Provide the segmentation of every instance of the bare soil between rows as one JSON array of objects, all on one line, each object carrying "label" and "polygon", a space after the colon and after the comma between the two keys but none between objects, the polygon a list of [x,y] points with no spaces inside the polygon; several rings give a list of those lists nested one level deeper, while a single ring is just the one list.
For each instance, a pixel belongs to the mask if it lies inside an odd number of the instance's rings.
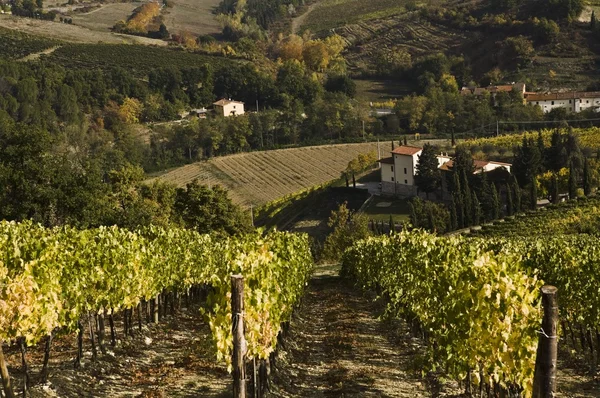
[{"label": "bare soil between rows", "polygon": [[383,321],[379,319],[383,309],[382,303],[378,302],[371,296],[366,296],[348,282],[337,276],[337,267],[319,269],[310,284],[304,300],[291,324],[289,334],[275,361],[272,391],[271,395],[275,397],[408,397],[455,396],[458,387],[452,384],[442,385],[421,377],[420,370],[415,365],[417,359],[424,349],[420,340],[411,336],[406,323],[398,321]]},{"label": "bare soil between rows", "polygon": [[[107,354],[98,353],[98,358],[93,362],[87,324],[84,345],[84,356],[81,369],[75,370],[73,364],[77,353],[76,334],[60,336],[54,339],[51,352],[48,384],[39,383],[39,374],[43,363],[44,343],[28,349],[27,357],[31,371],[32,382],[29,397],[186,397],[231,397],[231,379],[224,365],[216,361],[209,327],[202,318],[198,306],[191,306],[187,310],[183,309],[173,316],[167,316],[158,324],[143,324],[141,332],[135,319],[134,336],[124,337],[121,321],[116,322],[118,344],[114,347],[110,347],[110,333],[107,327]],[[23,383],[23,374],[21,370],[21,354],[15,346],[6,351],[16,394],[20,396]]]}]

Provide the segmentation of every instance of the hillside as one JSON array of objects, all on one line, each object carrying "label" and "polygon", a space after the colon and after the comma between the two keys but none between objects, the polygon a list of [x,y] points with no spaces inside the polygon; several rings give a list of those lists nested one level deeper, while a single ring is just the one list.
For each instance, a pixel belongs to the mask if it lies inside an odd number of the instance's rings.
[{"label": "hillside", "polygon": [[338,177],[351,160],[362,154],[377,150],[377,143],[328,145],[246,153],[214,158],[206,162],[200,162],[184,166],[168,172],[158,178],[175,184],[181,187],[197,178],[202,183],[208,185],[220,184],[229,190],[230,196],[235,203],[246,206],[251,205],[258,206],[292,193],[327,182]]},{"label": "hillside", "polygon": [[[354,75],[362,78],[382,74],[399,75],[378,65],[386,54],[404,51],[411,57],[413,66],[418,59],[438,52],[464,58],[465,66],[457,77],[459,84],[467,84],[471,80],[483,85],[497,81],[526,81],[532,90],[583,90],[593,85],[599,76],[595,65],[600,53],[596,41],[597,33],[590,28],[590,17],[595,5],[587,6],[577,18],[558,14],[565,6],[547,4],[548,10],[540,1],[538,6],[525,2],[482,1],[472,2],[433,0],[422,2],[381,0],[365,3],[354,0],[321,0],[312,5],[307,13],[297,18],[295,29],[300,33],[307,30],[319,36],[327,36],[334,32],[342,36],[349,45],[345,54],[350,69]],[[529,42],[516,44],[517,52],[507,44],[506,39],[524,37]],[[415,84],[415,76],[409,74],[399,78]]]}]

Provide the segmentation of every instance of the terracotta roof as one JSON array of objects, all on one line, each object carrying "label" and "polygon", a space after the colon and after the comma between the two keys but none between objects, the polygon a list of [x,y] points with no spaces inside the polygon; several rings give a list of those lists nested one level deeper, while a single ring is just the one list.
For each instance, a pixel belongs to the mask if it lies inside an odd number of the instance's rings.
[{"label": "terracotta roof", "polygon": [[226,99],[222,99],[214,103],[213,104],[213,105],[220,106],[224,106],[232,103],[239,104],[244,104],[243,102],[231,100]]},{"label": "terracotta roof", "polygon": [[384,164],[394,164],[394,161],[392,157],[387,157],[389,158],[384,158],[378,161],[381,163]]},{"label": "terracotta roof", "polygon": [[553,93],[536,93],[528,92],[525,97],[527,101],[533,101],[556,100],[570,99],[591,98],[600,98],[600,92],[575,92]]},{"label": "terracotta roof", "polygon": [[405,146],[400,146],[392,151],[391,153],[394,154],[411,156],[417,153],[423,149],[419,147]]}]

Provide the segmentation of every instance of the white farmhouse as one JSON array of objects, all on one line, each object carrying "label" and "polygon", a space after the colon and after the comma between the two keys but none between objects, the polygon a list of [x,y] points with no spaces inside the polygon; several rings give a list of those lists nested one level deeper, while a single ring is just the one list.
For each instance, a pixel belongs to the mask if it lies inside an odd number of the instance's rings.
[{"label": "white farmhouse", "polygon": [[212,104],[213,105],[216,113],[224,117],[243,115],[245,113],[244,108],[244,102],[234,101],[230,99],[222,99]]},{"label": "white farmhouse", "polygon": [[527,104],[534,106],[540,106],[543,112],[547,113],[554,109],[563,108],[567,110],[567,112],[577,113],[587,109],[593,109],[600,112],[600,92],[566,92],[564,93],[526,93],[525,98]]},{"label": "white farmhouse", "polygon": [[[422,152],[422,148],[410,146],[400,146],[391,152],[392,156],[380,160],[381,168],[381,186],[383,194],[394,195],[402,197],[409,197],[418,195],[418,189],[414,182],[419,158]],[[503,166],[509,173],[511,169],[511,164],[501,162],[474,160],[475,169],[475,173],[488,172]],[[451,171],[453,164],[452,159],[445,155],[437,156],[438,162],[438,168],[442,171]]]}]

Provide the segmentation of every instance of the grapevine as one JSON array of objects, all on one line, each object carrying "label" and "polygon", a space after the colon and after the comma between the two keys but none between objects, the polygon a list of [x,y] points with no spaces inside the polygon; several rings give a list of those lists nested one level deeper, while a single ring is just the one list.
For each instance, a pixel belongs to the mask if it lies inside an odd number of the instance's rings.
[{"label": "grapevine", "polygon": [[8,342],[23,338],[30,345],[35,344],[58,328],[74,331],[83,315],[133,309],[143,300],[149,300],[159,294],[167,292],[184,292],[196,286],[211,286],[211,294],[203,310],[211,327],[218,360],[230,362],[231,346],[230,274],[244,275],[248,358],[265,359],[274,350],[282,322],[289,321],[293,309],[303,292],[312,270],[312,259],[307,235],[272,232],[264,236],[259,233],[239,237],[219,238],[186,230],[151,227],[140,231],[131,231],[114,227],[80,230],[69,227],[47,229],[31,222],[0,222],[0,341]]}]

